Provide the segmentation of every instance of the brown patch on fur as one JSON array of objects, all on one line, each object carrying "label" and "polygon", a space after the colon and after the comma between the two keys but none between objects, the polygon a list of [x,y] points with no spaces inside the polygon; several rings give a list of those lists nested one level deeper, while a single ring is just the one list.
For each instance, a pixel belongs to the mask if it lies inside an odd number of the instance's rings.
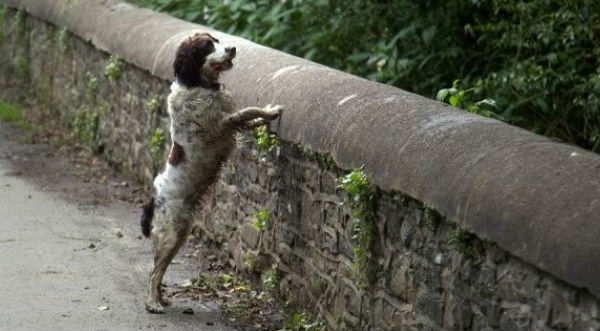
[{"label": "brown patch on fur", "polygon": [[175,142],[174,142],[169,155],[168,162],[170,164],[174,166],[178,165],[181,161],[183,161],[185,155],[183,147]]},{"label": "brown patch on fur", "polygon": [[220,88],[220,84],[209,81],[201,75],[201,69],[208,55],[215,51],[214,43],[219,41],[207,33],[197,33],[182,42],[176,52],[176,57],[173,66],[174,70],[174,74],[178,82],[187,87],[200,87],[217,90]]}]

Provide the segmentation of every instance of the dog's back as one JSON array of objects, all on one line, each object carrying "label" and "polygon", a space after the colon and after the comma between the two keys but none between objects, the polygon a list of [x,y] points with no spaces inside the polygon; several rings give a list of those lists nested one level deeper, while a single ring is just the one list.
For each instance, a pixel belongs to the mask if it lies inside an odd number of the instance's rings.
[{"label": "dog's back", "polygon": [[168,108],[171,119],[171,135],[174,147],[171,153],[178,153],[177,162],[167,162],[165,171],[156,177],[154,184],[157,196],[167,199],[180,199],[185,200],[197,198],[199,188],[208,186],[215,180],[222,165],[235,146],[235,131],[224,130],[219,125],[224,116],[234,111],[235,104],[229,92],[222,90],[216,91],[199,88],[189,89],[174,83],[168,101]]}]

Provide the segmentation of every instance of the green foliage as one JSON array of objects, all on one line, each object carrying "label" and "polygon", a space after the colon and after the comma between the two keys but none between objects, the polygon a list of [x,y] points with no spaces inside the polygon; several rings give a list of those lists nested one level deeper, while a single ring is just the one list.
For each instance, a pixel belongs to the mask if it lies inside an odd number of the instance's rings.
[{"label": "green foliage", "polygon": [[202,274],[198,274],[198,277],[194,278],[191,283],[192,288],[195,288],[204,291],[213,292],[213,293],[217,291],[218,289],[218,282],[216,278],[214,277],[209,277],[205,276]]},{"label": "green foliage", "polygon": [[9,103],[0,100],[0,120],[3,121],[10,122],[23,129],[30,129],[32,124],[25,120],[24,115],[22,110],[15,106]]},{"label": "green foliage", "polygon": [[484,243],[477,237],[473,234],[466,231],[462,229],[457,226],[449,232],[449,243],[455,247],[455,249],[467,257],[473,259],[480,257],[484,254],[485,250]]},{"label": "green foliage", "polygon": [[315,331],[324,329],[325,325],[322,321],[315,320],[311,320],[308,314],[304,312],[288,312],[286,318],[284,322],[284,329],[294,331]]},{"label": "green foliage", "polygon": [[18,108],[10,104],[3,101],[0,101],[0,120],[10,122],[18,122],[23,120],[24,119],[23,112]]},{"label": "green foliage", "polygon": [[366,287],[368,280],[368,259],[372,244],[371,240],[373,228],[376,221],[376,189],[369,181],[362,168],[353,171],[345,176],[338,178],[339,187],[349,194],[353,217],[353,239],[357,241],[358,245],[353,248],[354,256],[353,267],[358,273],[360,283],[362,287]]},{"label": "green foliage", "polygon": [[256,212],[252,214],[255,220],[254,219],[253,225],[259,229],[263,229],[264,227],[268,225],[271,218],[271,214],[268,210],[264,209],[262,211]]},{"label": "green foliage", "polygon": [[308,160],[317,162],[326,169],[333,170],[337,169],[337,166],[331,154],[327,153],[322,154],[314,151],[310,146],[302,144],[297,144],[296,146],[299,150],[303,158]]},{"label": "green foliage", "polygon": [[265,292],[271,293],[275,292],[278,283],[277,270],[277,266],[278,265],[274,264],[270,268],[263,273],[263,288]]},{"label": "green foliage", "polygon": [[430,231],[435,232],[438,228],[442,221],[442,217],[435,209],[425,206],[424,209],[424,215],[425,225]]},{"label": "green foliage", "polygon": [[87,108],[82,108],[78,113],[73,119],[71,123],[71,127],[75,136],[89,146],[94,146],[95,142],[96,134],[98,129],[99,119],[99,112],[91,110]]},{"label": "green foliage", "polygon": [[17,37],[20,43],[23,43],[25,39],[26,33],[26,13],[23,9],[19,9],[16,13],[15,15],[16,23],[16,31]]},{"label": "green foliage", "polygon": [[265,125],[253,130],[252,134],[257,144],[259,152],[263,154],[272,151],[275,147],[278,142],[277,137],[273,134],[269,133]]},{"label": "green foliage", "polygon": [[221,290],[248,291],[248,284],[237,278],[227,273],[222,273],[217,276],[206,276],[200,273],[199,272],[198,277],[192,278],[190,286],[193,288],[205,291],[214,292]]},{"label": "green foliage", "polygon": [[600,31],[600,2],[593,0],[569,1],[550,0],[518,1],[499,0],[399,1],[386,2],[371,0],[283,0],[129,0],[136,3],[227,32],[364,77],[393,85],[433,98],[437,91],[449,85],[458,77],[462,78],[460,86],[452,86],[458,91],[440,98],[481,115],[497,118],[533,131],[596,151],[600,150],[600,49],[597,42]]},{"label": "green foliage", "polygon": [[111,55],[109,59],[108,63],[105,69],[105,76],[106,76],[112,81],[118,81],[121,77],[123,64],[121,60],[118,56],[114,55]]},{"label": "green foliage", "polygon": [[160,97],[156,96],[152,96],[146,101],[145,106],[146,110],[152,114],[154,114],[158,113],[162,105],[162,101]]},{"label": "green foliage", "polygon": [[16,76],[20,78],[21,79],[27,79],[29,76],[29,61],[27,57],[27,56],[23,50],[18,50],[16,55],[13,60],[13,65],[15,72]]},{"label": "green foliage", "polygon": [[86,91],[87,95],[91,98],[93,102],[95,102],[98,89],[98,80],[92,73],[88,72],[86,74],[87,81],[86,79]]},{"label": "green foliage", "polygon": [[244,268],[247,272],[252,273],[257,272],[257,271],[259,260],[258,254],[254,252],[250,251],[249,251],[245,253],[243,263]]},{"label": "green foliage", "polygon": [[4,29],[5,19],[6,9],[6,5],[2,4],[1,6],[0,4],[0,40],[1,42],[4,38]]},{"label": "green foliage", "polygon": [[225,273],[221,275],[221,284],[226,288],[230,287],[233,283],[233,277],[230,275]]},{"label": "green foliage", "polygon": [[64,53],[69,49],[70,43],[69,35],[67,30],[66,27],[62,27],[59,31],[58,36],[58,41],[57,45],[60,52]]},{"label": "green foliage", "polygon": [[465,89],[461,89],[460,84],[460,80],[455,80],[453,83],[451,88],[446,88],[439,90],[436,96],[436,100],[447,103],[455,107],[458,107],[467,110],[472,113],[501,120],[505,119],[501,115],[497,113],[498,110],[496,101],[492,99],[485,99],[478,101],[474,101],[473,98],[479,90],[479,88],[475,87]]},{"label": "green foliage", "polygon": [[158,127],[153,133],[149,141],[149,152],[153,162],[155,172],[157,171],[161,160],[160,158],[160,154],[165,143],[164,130]]}]

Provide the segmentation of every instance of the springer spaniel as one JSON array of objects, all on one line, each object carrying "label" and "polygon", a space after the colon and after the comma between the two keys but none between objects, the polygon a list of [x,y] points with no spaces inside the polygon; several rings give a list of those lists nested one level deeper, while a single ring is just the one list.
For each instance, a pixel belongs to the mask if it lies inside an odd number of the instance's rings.
[{"label": "springer spaniel", "polygon": [[274,119],[280,114],[282,107],[269,105],[264,108],[251,107],[236,111],[236,106],[231,94],[219,84],[218,79],[221,73],[232,68],[232,60],[236,54],[236,47],[222,47],[216,39],[207,33],[197,33],[181,43],[176,52],[176,57],[173,65],[175,77],[168,100],[168,110],[171,122],[170,127],[172,146],[165,170],[154,179],[155,195],[144,207],[141,222],[143,235],[152,239],[155,254],[154,265],[149,281],[149,291],[145,307],[150,313],[164,313],[164,307],[171,303],[162,296],[161,284],[165,271],[189,234],[196,210],[200,207],[200,200],[210,192],[217,179],[219,171],[235,146],[235,134],[237,130],[254,128]]}]

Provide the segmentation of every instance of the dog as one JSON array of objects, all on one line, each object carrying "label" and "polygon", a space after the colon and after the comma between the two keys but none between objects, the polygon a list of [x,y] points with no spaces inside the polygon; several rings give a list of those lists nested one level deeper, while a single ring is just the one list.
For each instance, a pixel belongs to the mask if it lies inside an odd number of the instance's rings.
[{"label": "dog", "polygon": [[170,116],[170,130],[172,145],[164,171],[154,179],[154,196],[143,208],[141,220],[142,233],[152,240],[154,251],[154,267],[150,275],[148,286],[148,295],[145,305],[146,310],[152,313],[164,313],[164,307],[171,303],[162,296],[161,283],[167,268],[190,232],[195,214],[201,206],[200,201],[208,195],[216,183],[220,169],[235,147],[235,135],[237,131],[256,127],[274,119],[281,113],[283,107],[269,105],[264,108],[250,107],[237,111],[233,96],[218,81],[220,74],[233,68],[232,61],[236,55],[236,47],[222,47],[216,38],[207,33],[197,33],[182,42],[176,52],[173,67],[175,79],[171,86],[171,91],[168,98],[168,112]]}]

